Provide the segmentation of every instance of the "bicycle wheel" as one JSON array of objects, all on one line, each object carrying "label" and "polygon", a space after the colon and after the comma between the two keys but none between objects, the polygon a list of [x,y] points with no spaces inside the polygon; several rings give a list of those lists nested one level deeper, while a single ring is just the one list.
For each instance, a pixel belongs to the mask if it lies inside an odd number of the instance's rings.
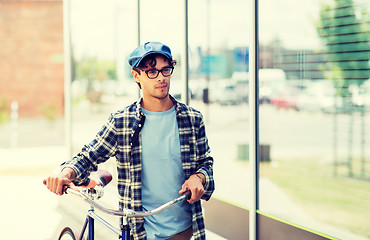
[{"label": "bicycle wheel", "polygon": [[65,227],[62,231],[58,239],[59,240],[77,240],[77,236],[76,236],[71,228],[67,227]]}]

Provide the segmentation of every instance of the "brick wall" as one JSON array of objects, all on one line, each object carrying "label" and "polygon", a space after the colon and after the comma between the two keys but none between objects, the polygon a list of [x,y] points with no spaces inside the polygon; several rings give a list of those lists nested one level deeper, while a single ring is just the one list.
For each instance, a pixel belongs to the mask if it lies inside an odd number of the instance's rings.
[{"label": "brick wall", "polygon": [[55,107],[55,116],[63,116],[64,95],[63,31],[63,4],[62,0],[48,1],[22,1],[0,0],[0,102],[5,100],[9,109],[11,101],[17,101],[19,105],[19,118],[32,117],[44,117],[43,109]]}]

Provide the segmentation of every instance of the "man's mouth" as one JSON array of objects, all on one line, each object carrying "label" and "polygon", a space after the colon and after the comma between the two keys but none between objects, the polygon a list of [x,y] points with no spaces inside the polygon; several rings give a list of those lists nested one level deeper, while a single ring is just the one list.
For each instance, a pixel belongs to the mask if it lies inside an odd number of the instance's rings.
[{"label": "man's mouth", "polygon": [[168,86],[166,85],[158,85],[160,86],[156,86],[156,88],[160,89],[164,89]]}]

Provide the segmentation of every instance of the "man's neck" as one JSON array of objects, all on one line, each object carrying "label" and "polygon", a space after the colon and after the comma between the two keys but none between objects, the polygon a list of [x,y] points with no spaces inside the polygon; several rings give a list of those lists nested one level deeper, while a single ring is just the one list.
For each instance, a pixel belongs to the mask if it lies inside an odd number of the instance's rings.
[{"label": "man's neck", "polygon": [[174,104],[173,103],[169,96],[165,97],[167,98],[162,99],[152,98],[149,100],[144,97],[143,96],[142,103],[142,107],[146,110],[154,112],[159,112],[166,111],[172,108]]}]

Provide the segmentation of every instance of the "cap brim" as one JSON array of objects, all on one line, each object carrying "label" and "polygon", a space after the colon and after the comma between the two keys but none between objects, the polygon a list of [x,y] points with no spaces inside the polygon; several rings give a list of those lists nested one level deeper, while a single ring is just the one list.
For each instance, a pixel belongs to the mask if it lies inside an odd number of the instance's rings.
[{"label": "cap brim", "polygon": [[153,54],[160,54],[165,56],[170,59],[172,59],[172,56],[168,54],[161,51],[151,51],[146,53],[136,62],[136,64],[132,67],[138,67],[142,60],[147,56]]}]

